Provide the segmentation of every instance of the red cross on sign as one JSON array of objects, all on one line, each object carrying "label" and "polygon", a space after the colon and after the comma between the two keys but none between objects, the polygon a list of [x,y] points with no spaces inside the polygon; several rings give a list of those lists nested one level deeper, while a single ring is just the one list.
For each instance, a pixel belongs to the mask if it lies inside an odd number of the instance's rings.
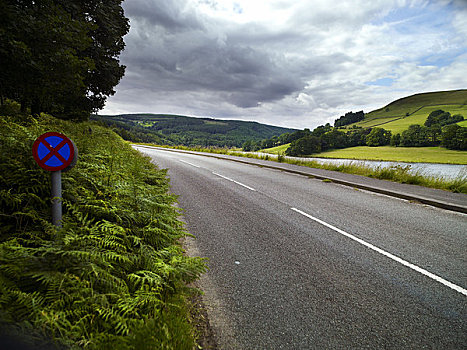
[{"label": "red cross on sign", "polygon": [[77,155],[76,148],[72,141],[64,135],[57,132],[48,132],[38,137],[34,142],[32,150],[34,158],[40,167],[49,171],[56,171],[63,170],[73,165]]}]

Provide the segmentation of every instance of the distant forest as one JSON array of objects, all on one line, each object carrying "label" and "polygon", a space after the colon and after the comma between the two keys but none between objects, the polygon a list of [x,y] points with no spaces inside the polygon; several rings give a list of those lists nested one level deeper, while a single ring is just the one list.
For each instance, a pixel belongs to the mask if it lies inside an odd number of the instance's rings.
[{"label": "distant forest", "polygon": [[287,133],[296,131],[296,129],[286,128],[245,121],[231,120],[221,120],[209,118],[197,118],[185,116],[154,114],[127,114],[115,116],[94,115],[90,118],[111,127],[124,139],[135,142],[143,142],[168,145],[177,145],[211,147],[225,147],[229,148],[240,147],[247,141],[258,141]]}]

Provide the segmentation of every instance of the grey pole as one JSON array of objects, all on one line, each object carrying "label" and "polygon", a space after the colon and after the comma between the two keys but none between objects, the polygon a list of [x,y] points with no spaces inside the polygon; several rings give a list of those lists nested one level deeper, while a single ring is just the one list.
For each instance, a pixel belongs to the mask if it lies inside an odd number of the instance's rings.
[{"label": "grey pole", "polygon": [[52,208],[52,224],[60,228],[62,226],[61,222],[62,218],[62,201],[61,170],[56,171],[51,171],[51,186]]}]

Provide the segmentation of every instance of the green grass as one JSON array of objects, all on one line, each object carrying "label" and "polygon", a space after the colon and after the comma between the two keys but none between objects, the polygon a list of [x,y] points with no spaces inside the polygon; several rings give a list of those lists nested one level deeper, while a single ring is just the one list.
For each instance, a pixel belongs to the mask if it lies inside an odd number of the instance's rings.
[{"label": "green grass", "polygon": [[402,133],[403,131],[408,129],[410,125],[415,124],[423,125],[425,122],[428,116],[432,111],[440,109],[446,112],[450,112],[452,116],[453,115],[459,114],[463,115],[466,120],[467,118],[467,105],[440,105],[436,106],[424,107],[412,115],[403,118],[380,126],[381,127],[394,133]]},{"label": "green grass", "polygon": [[417,94],[397,100],[380,109],[367,113],[364,120],[347,126],[347,128],[355,125],[363,127],[372,127],[379,126],[395,133],[399,133],[407,129],[409,125],[416,124],[423,125],[429,115],[433,110],[440,109],[449,112],[453,115],[458,114],[463,115],[467,120],[467,90],[456,90],[452,91]]},{"label": "green grass", "polygon": [[405,130],[407,130],[410,125],[415,124],[423,125],[425,122],[428,116],[432,111],[440,109],[444,111],[449,112],[453,115],[459,114],[463,115],[466,120],[467,118],[467,105],[438,105],[436,106],[430,106],[424,107],[409,116],[402,116],[383,118],[366,119],[360,122],[353,124],[362,127],[381,127],[392,132],[393,134],[400,133]]},{"label": "green grass", "polygon": [[290,143],[270,148],[264,149],[261,150],[261,152],[269,153],[274,154],[280,154],[285,153],[285,152],[290,145]]},{"label": "green grass", "polygon": [[[464,120],[464,121],[457,123],[459,125],[463,127],[467,127],[467,120]],[[464,118],[467,119],[467,116]]]},{"label": "green grass", "polygon": [[411,114],[421,107],[435,105],[467,105],[467,90],[455,90],[451,91],[447,91],[427,93],[423,93],[410,96],[394,101],[384,107],[366,114],[365,117],[369,119],[395,117],[403,117],[407,113]]},{"label": "green grass", "polygon": [[316,157],[348,159],[392,161],[407,162],[439,163],[446,164],[467,164],[467,151],[462,151],[450,150],[439,147],[393,147],[387,146],[377,147],[360,146],[336,150],[332,150],[312,155]]}]

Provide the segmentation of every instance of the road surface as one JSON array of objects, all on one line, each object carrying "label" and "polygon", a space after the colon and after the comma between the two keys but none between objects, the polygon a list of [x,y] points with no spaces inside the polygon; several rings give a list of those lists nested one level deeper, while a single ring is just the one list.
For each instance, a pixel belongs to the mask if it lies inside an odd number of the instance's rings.
[{"label": "road surface", "polygon": [[188,243],[189,253],[209,258],[209,271],[201,280],[207,310],[220,349],[467,349],[467,215],[436,208],[286,172],[195,155],[138,147],[140,151],[150,155],[160,168],[168,168],[173,192],[179,195],[179,205],[183,209],[188,231],[197,237]]}]

